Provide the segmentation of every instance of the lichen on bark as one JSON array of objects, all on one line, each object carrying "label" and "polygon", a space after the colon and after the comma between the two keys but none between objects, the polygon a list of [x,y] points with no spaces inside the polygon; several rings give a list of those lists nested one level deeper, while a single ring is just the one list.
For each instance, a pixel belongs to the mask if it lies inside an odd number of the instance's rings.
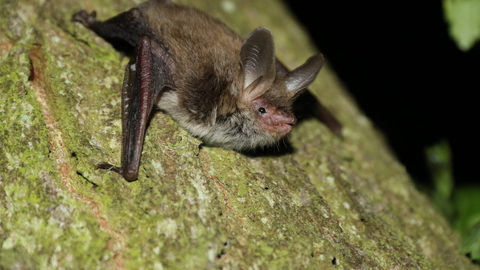
[{"label": "lichen on bark", "polygon": [[[251,156],[217,148],[205,147],[166,115],[158,114],[151,121],[147,134],[139,180],[130,184],[111,172],[94,170],[97,161],[120,162],[120,89],[126,61],[107,43],[79,25],[70,21],[71,14],[81,9],[97,10],[99,18],[104,19],[135,6],[134,1],[72,1],[0,0],[0,35],[0,112],[2,116],[0,133],[0,268],[47,269],[212,269],[323,269],[335,267],[345,269],[476,269],[459,251],[458,238],[425,197],[416,191],[404,168],[389,151],[385,141],[359,109],[327,65],[311,89],[345,126],[343,137],[333,136],[323,124],[311,119],[301,122],[288,138],[294,152],[277,156]],[[315,52],[306,35],[279,0],[250,1],[230,0],[184,1],[179,2],[195,6],[221,19],[244,36],[260,25],[268,26],[274,35],[278,55],[289,67],[297,66]]]}]

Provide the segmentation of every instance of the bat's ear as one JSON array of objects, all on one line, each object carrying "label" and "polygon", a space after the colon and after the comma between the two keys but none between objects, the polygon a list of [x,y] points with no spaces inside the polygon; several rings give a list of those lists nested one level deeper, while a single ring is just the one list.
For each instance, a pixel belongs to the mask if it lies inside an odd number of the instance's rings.
[{"label": "bat's ear", "polygon": [[323,55],[319,53],[309,58],[304,64],[289,72],[285,75],[286,87],[293,97],[297,96],[301,91],[309,86],[315,79],[323,65],[324,61]]},{"label": "bat's ear", "polygon": [[271,86],[275,78],[275,57],[273,37],[268,29],[263,27],[261,27],[254,30],[246,39],[242,46],[240,54],[244,76],[243,97],[252,100],[264,94]]}]

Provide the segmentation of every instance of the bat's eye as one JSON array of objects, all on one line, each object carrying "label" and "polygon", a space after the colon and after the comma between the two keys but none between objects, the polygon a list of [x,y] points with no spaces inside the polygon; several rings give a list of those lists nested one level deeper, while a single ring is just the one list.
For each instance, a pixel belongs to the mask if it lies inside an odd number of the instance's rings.
[{"label": "bat's eye", "polygon": [[259,114],[264,114],[268,111],[263,107],[260,107],[258,110]]}]

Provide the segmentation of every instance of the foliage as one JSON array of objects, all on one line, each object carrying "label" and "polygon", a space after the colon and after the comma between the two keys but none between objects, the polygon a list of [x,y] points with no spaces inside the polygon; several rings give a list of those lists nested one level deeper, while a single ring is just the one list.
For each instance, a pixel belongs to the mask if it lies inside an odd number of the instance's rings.
[{"label": "foliage", "polygon": [[439,209],[451,223],[454,228],[461,234],[463,242],[462,253],[469,255],[472,260],[480,261],[480,186],[454,187],[454,181],[451,162],[451,151],[448,142],[443,140],[427,148],[426,153],[427,159],[434,184],[434,190],[431,195],[433,200]]},{"label": "foliage", "polygon": [[449,31],[452,38],[457,44],[460,50],[466,51],[473,47],[476,42],[480,39],[480,0],[444,0],[443,3],[445,18],[449,25]]}]

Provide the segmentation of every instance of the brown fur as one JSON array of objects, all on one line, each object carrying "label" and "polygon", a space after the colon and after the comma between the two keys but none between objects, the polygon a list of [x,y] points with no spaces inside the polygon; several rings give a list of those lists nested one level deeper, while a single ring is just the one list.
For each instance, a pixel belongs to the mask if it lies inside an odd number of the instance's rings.
[{"label": "brown fur", "polygon": [[103,162],[98,167],[111,169],[120,173],[128,180],[136,180],[147,120],[154,103],[173,118],[193,135],[203,140],[206,144],[241,151],[273,144],[287,134],[296,120],[291,108],[294,100],[302,90],[312,83],[323,63],[323,57],[319,55],[313,56],[303,65],[291,72],[284,69],[276,62],[273,39],[269,30],[263,27],[255,29],[244,41],[223,23],[198,10],[178,5],[166,0],[150,0],[135,8],[102,22],[96,20],[96,14],[80,11],[73,16],[74,20],[82,23],[112,43],[119,41],[128,48],[133,47],[135,52],[127,68],[123,91],[123,134],[122,167],[116,167]]},{"label": "brown fur", "polygon": [[[160,107],[168,113],[194,135],[202,139],[208,144],[241,150],[271,144],[285,135],[284,131],[289,128],[279,128],[287,123],[294,123],[295,119],[291,110],[293,98],[299,90],[288,92],[285,86],[284,73],[277,75],[264,85],[265,89],[260,89],[262,104],[274,109],[269,111],[275,115],[263,121],[247,94],[242,92],[249,85],[243,85],[243,72],[241,54],[243,40],[223,23],[198,10],[178,5],[168,1],[149,1],[139,6],[139,10],[158,39],[166,45],[174,60],[173,80],[176,86],[175,93],[158,103]],[[255,42],[260,42],[267,37],[256,35]],[[252,61],[249,66],[254,68],[263,64]],[[273,44],[267,53],[271,53],[274,65]],[[252,50],[253,56],[259,52]]]}]

